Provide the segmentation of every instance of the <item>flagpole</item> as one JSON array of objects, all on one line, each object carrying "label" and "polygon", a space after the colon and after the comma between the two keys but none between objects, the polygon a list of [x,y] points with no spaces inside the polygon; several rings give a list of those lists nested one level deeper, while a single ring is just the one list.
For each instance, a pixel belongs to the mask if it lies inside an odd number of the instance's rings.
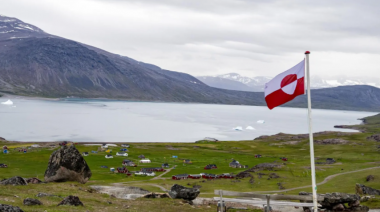
[{"label": "flagpole", "polygon": [[313,136],[312,127],[311,104],[310,85],[310,79],[309,60],[309,56],[310,52],[306,50],[305,54],[306,58],[306,64],[307,84],[307,90],[308,110],[308,117],[309,131],[310,151],[311,170],[312,178],[312,186],[313,198],[314,212],[318,212],[317,192],[316,178],[315,171],[315,167],[314,148]]}]

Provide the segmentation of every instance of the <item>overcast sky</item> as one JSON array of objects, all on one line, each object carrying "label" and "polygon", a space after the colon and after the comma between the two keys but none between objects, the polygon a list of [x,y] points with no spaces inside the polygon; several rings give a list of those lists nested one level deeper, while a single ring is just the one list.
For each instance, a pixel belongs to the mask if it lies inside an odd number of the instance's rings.
[{"label": "overcast sky", "polygon": [[380,75],[380,0],[359,1],[355,0],[320,0],[316,1],[306,0],[53,0],[1,0],[0,13],[6,16],[15,17],[40,28],[49,33],[98,47],[111,52],[156,65],[169,70],[184,72],[197,76],[202,75],[215,75],[233,72],[248,76],[273,76],[295,65],[303,59],[305,50],[311,51],[311,75],[327,76],[344,75],[352,77],[359,76],[376,77]]}]

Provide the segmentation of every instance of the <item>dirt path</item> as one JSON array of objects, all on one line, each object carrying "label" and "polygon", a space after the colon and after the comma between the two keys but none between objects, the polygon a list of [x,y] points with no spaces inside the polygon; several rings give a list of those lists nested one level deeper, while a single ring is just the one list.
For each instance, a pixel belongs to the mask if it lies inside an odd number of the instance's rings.
[{"label": "dirt path", "polygon": [[149,180],[153,180],[164,179],[160,177],[166,174],[176,167],[177,165],[173,166],[172,168],[168,169],[163,173]]},{"label": "dirt path", "polygon": [[[374,169],[376,169],[380,168],[380,166],[376,167],[374,167],[363,169],[352,171],[331,175],[325,178],[322,182],[316,184],[318,185],[318,186],[326,183],[332,179],[336,177],[341,175],[353,173],[358,172]],[[306,188],[310,188],[312,186],[310,185],[306,186],[304,186],[293,188],[281,190],[273,191],[259,191],[257,192],[264,193],[270,193],[285,192],[300,189]]]}]

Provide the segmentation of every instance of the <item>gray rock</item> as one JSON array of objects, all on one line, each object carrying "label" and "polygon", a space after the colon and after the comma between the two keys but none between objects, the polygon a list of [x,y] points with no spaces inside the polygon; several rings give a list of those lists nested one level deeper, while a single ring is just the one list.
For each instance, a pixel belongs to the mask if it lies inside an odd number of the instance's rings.
[{"label": "gray rock", "polygon": [[371,195],[380,195],[380,190],[374,189],[370,187],[364,186],[366,185],[356,184],[356,190],[357,194],[364,195],[362,194]]},{"label": "gray rock", "polygon": [[80,201],[79,197],[70,195],[70,196],[67,197],[58,204],[58,206],[63,205],[81,206],[84,206],[82,202]]},{"label": "gray rock", "polygon": [[28,206],[37,205],[42,205],[42,201],[41,203],[39,200],[30,198],[26,198],[25,200],[24,198],[23,204]]},{"label": "gray rock", "polygon": [[331,138],[333,139],[316,140],[315,139],[314,143],[322,145],[332,145],[347,144],[348,142],[347,140],[336,138]]},{"label": "gray rock", "polygon": [[28,184],[24,178],[17,176],[7,179],[4,180],[0,182],[0,184],[5,185],[26,185]]},{"label": "gray rock", "polygon": [[180,199],[189,200],[189,201],[193,200],[200,194],[200,190],[195,188],[189,188],[176,184],[175,185],[174,184],[169,192],[169,195],[174,199]]},{"label": "gray rock", "polygon": [[67,146],[63,146],[58,150],[52,153],[50,157],[48,166],[45,172],[45,182],[57,182],[72,181],[76,181],[81,183],[85,183],[89,180],[92,175],[91,171],[89,167],[84,159],[80,153],[75,147],[76,146],[72,145],[68,147]]},{"label": "gray rock", "polygon": [[1,204],[0,205],[0,212],[24,212],[23,210],[18,207],[9,205]]},{"label": "gray rock", "polygon": [[334,193],[328,193],[324,195],[324,199],[321,203],[322,207],[329,208],[331,208],[335,206],[336,205],[341,204],[350,203],[354,202],[358,200],[360,201],[360,196],[355,194],[351,194],[341,193],[336,192]]},{"label": "gray rock", "polygon": [[166,193],[155,193],[154,192],[146,194],[142,197],[147,198],[170,198],[170,195]]},{"label": "gray rock", "polygon": [[373,175],[368,175],[366,178],[366,180],[367,182],[372,181],[375,179]]},{"label": "gray rock", "polygon": [[38,184],[43,182],[37,178],[28,178],[26,179],[25,179],[28,184]]}]

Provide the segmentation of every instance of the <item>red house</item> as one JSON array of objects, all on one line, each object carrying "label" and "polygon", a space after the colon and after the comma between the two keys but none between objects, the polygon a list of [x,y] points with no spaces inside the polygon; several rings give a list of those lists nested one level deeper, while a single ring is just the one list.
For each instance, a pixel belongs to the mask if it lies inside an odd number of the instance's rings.
[{"label": "red house", "polygon": [[285,157],[281,157],[280,159],[282,159],[283,161],[287,161],[289,160]]},{"label": "red house", "polygon": [[201,175],[199,174],[191,174],[190,173],[189,178],[194,179],[200,179],[201,177]]},{"label": "red house", "polygon": [[189,177],[189,175],[187,174],[178,174],[180,175],[176,175],[172,176],[172,179],[175,180],[182,180],[190,178]]},{"label": "red house", "polygon": [[209,164],[203,168],[207,170],[210,169],[217,169],[217,166],[214,164]]}]

